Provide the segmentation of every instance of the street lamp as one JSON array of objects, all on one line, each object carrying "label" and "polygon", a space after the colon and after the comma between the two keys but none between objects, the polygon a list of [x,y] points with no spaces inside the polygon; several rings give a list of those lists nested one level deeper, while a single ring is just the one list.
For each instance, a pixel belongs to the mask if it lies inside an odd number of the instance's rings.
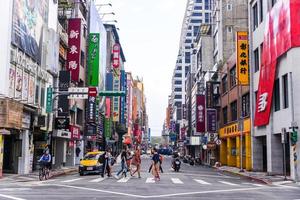
[{"label": "street lamp", "polygon": [[[242,167],[243,161],[243,151],[242,147],[243,139],[243,132],[244,120],[242,108],[243,108],[242,101],[242,85],[240,80],[235,76],[229,73],[231,78],[232,77],[235,78],[238,84],[238,99],[240,100],[240,104],[237,105],[240,105],[240,114],[238,122],[239,123],[240,137],[240,172],[244,172],[243,165]],[[229,75],[227,73],[219,71],[203,71],[205,75],[205,73],[217,73],[225,75]]]},{"label": "street lamp", "polygon": [[115,13],[114,12],[111,12],[107,13],[103,13],[99,14],[102,15],[101,19],[103,19],[105,15],[115,15]]},{"label": "street lamp", "polygon": [[[103,23],[118,23],[118,21],[116,20],[106,20],[108,21],[103,21]],[[119,28],[115,28],[118,30],[119,30]]]}]

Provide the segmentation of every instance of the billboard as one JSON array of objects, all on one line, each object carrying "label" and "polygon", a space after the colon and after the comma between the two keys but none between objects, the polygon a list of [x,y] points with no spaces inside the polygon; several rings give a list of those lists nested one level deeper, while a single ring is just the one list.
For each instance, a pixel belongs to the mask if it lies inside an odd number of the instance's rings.
[{"label": "billboard", "polygon": [[300,46],[300,28],[299,19],[300,1],[292,0],[279,0],[268,13],[266,18],[266,22],[263,45],[262,58],[262,62],[261,66],[257,97],[256,102],[256,106],[254,124],[256,126],[261,126],[269,124],[269,120],[272,103],[273,93],[273,88],[275,79],[276,71],[277,59],[291,48]]},{"label": "billboard", "polygon": [[12,12],[13,20],[11,42],[28,55],[35,61],[40,64],[41,62],[41,53],[43,37],[43,29],[44,25],[48,23],[48,0],[41,0],[37,1],[31,0],[14,0],[13,5],[13,14]]},{"label": "billboard", "polygon": [[249,58],[248,51],[248,33],[244,31],[237,31],[236,36],[236,58],[237,74],[239,82],[239,84],[244,85],[249,85],[249,61],[248,56]]},{"label": "billboard", "polygon": [[206,111],[205,104],[205,95],[196,95],[196,133],[204,133],[205,131],[205,109]]},{"label": "billboard", "polygon": [[75,82],[79,82],[80,61],[81,53],[81,45],[80,47],[81,41],[81,19],[79,18],[71,18],[70,20],[69,18],[68,31],[68,43],[69,47],[67,55],[67,68],[71,73],[71,80]]},{"label": "billboard", "polygon": [[217,132],[217,110],[215,109],[207,109],[207,132],[213,133]]},{"label": "billboard", "polygon": [[89,86],[98,86],[99,82],[99,46],[100,34],[98,33],[90,33],[89,35],[89,39],[88,58],[88,76]]}]

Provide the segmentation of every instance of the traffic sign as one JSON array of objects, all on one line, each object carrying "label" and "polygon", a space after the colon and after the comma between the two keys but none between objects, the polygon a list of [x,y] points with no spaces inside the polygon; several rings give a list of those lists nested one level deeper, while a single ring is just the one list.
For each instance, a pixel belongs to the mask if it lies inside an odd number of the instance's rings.
[{"label": "traffic sign", "polygon": [[217,142],[216,143],[217,145],[221,145],[221,140],[219,139],[215,141]]},{"label": "traffic sign", "polygon": [[126,96],[126,92],[124,91],[100,91],[98,92],[99,96]]},{"label": "traffic sign", "polygon": [[88,99],[88,94],[89,88],[87,87],[72,87],[68,89],[69,94],[68,99]]}]

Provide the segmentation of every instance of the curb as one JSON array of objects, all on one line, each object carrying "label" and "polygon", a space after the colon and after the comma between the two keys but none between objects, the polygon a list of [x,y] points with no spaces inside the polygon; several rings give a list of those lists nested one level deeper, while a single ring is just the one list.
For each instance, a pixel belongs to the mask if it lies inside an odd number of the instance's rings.
[{"label": "curb", "polygon": [[216,167],[214,167],[212,168],[219,170],[217,171],[229,173],[233,175],[240,176],[251,180],[255,180],[255,181],[263,183],[263,184],[272,185],[272,181],[268,181],[264,179],[259,178],[247,175],[236,172],[234,172],[227,170],[223,170]]},{"label": "curb", "polygon": [[69,169],[63,170],[54,174],[51,174],[50,180],[52,178],[59,177],[60,176],[70,174],[68,173],[78,172],[78,169],[76,168],[72,169]]}]

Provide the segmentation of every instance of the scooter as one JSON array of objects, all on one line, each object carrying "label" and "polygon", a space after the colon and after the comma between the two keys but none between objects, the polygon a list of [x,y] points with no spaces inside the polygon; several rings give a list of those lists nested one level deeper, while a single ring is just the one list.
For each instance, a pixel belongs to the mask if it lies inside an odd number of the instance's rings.
[{"label": "scooter", "polygon": [[172,168],[173,168],[175,172],[179,172],[180,167],[181,163],[181,161],[177,158],[173,161]]}]

